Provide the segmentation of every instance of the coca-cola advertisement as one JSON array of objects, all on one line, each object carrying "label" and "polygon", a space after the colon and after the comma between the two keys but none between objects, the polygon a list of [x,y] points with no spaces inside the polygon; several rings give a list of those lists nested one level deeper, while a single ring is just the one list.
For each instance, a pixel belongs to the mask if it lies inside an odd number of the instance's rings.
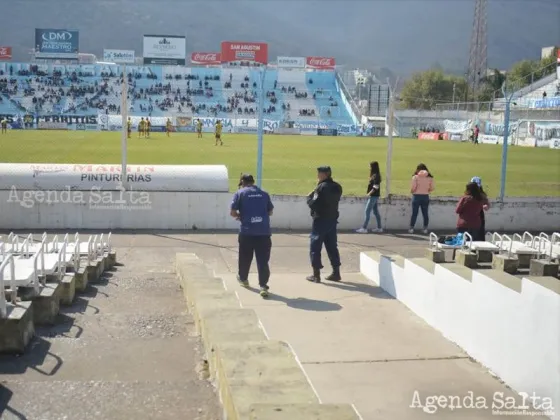
[{"label": "coca-cola advertisement", "polygon": [[240,62],[247,62],[264,64],[268,64],[268,46],[266,43],[246,42],[234,42],[226,41],[221,43],[221,60],[223,63]]},{"label": "coca-cola advertisement", "polygon": [[6,47],[0,46],[0,60],[10,60],[12,57],[12,48],[10,47]]},{"label": "coca-cola advertisement", "polygon": [[321,70],[334,70],[335,66],[335,58],[331,57],[306,57],[306,67],[309,68]]},{"label": "coca-cola advertisement", "polygon": [[191,55],[191,63],[201,65],[221,65],[221,53],[217,52],[193,52]]}]

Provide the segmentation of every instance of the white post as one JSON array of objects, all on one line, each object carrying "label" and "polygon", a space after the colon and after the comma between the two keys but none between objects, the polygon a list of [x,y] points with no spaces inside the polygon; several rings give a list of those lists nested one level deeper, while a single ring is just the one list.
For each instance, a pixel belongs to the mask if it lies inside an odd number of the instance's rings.
[{"label": "white post", "polygon": [[123,73],[123,77],[121,95],[121,105],[122,127],[121,150],[121,168],[122,184],[123,188],[126,188],[127,170],[127,143],[128,129],[127,125],[128,121],[128,103],[127,99],[128,85],[128,80],[126,72],[126,65],[124,64],[122,65]]},{"label": "white post", "polygon": [[387,154],[386,169],[385,192],[385,197],[388,198],[390,197],[391,166],[392,159],[393,145],[394,116],[394,96],[393,89],[389,86],[389,106],[387,119],[388,121],[388,145]]}]

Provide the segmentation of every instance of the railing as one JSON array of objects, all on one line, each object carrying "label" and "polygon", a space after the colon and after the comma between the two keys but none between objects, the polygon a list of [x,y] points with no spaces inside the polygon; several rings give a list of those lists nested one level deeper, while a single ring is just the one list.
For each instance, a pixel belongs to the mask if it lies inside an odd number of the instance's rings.
[{"label": "railing", "polygon": [[349,103],[351,113],[353,117],[352,119],[354,123],[358,123],[362,121],[361,120],[362,114],[360,110],[339,74],[340,73],[336,73],[336,80],[341,90],[340,95],[342,100],[345,105]]},{"label": "railing", "polygon": [[17,301],[17,290],[15,278],[15,263],[13,254],[8,254],[6,258],[0,265],[0,318],[7,318],[7,309],[5,293],[4,276],[4,272],[8,265],[10,266],[10,280],[11,298],[10,296],[11,303],[15,305]]}]

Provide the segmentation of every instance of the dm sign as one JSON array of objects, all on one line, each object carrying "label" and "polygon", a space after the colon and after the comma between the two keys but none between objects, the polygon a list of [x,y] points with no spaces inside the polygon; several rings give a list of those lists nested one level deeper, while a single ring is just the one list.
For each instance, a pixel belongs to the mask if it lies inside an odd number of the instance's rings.
[{"label": "dm sign", "polygon": [[79,32],[74,30],[56,29],[35,29],[35,38],[36,58],[43,59],[77,59],[79,50]]}]

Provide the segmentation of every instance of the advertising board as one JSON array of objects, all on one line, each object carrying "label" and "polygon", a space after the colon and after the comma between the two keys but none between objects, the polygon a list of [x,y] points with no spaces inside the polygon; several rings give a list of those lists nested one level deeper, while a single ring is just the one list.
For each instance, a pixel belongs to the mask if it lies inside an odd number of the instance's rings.
[{"label": "advertising board", "polygon": [[498,144],[500,141],[500,137],[502,136],[495,135],[483,134],[479,134],[478,141],[483,144]]},{"label": "advertising board", "polygon": [[135,64],[135,50],[123,50],[105,49],[103,56],[103,61],[112,63],[121,64]]},{"label": "advertising board", "polygon": [[306,57],[306,67],[308,68],[320,70],[335,70],[335,58],[331,57],[318,57],[312,56],[314,57]]},{"label": "advertising board", "polygon": [[[29,164],[10,164],[0,163],[0,188],[13,189],[16,185],[18,191],[31,190],[54,191],[96,191],[119,190],[122,179],[121,164],[51,164],[47,163]],[[130,184],[132,191],[228,191],[227,168],[221,165],[127,165],[126,181]]]},{"label": "advertising board", "polygon": [[337,136],[337,134],[338,134],[336,129],[332,129],[318,128],[317,131],[317,135],[320,136]]},{"label": "advertising board", "polygon": [[186,39],[184,36],[162,35],[144,35],[143,42],[143,58],[144,64],[177,65],[186,65]]},{"label": "advertising board", "polygon": [[418,139],[421,140],[439,140],[440,138],[441,133],[424,132],[420,132],[418,135]]},{"label": "advertising board", "polygon": [[39,59],[78,59],[79,47],[79,32],[75,30],[57,29],[35,29],[35,56]]},{"label": "advertising board", "polygon": [[0,46],[0,60],[10,60],[12,57],[12,49],[13,48],[9,47]]},{"label": "advertising board", "polygon": [[217,52],[193,52],[191,55],[191,63],[199,65],[221,65],[221,53]]},{"label": "advertising board", "polygon": [[280,56],[278,57],[277,58],[277,67],[280,68],[305,68],[305,66],[306,62],[305,57],[290,57]]},{"label": "advertising board", "polygon": [[234,62],[253,62],[263,64],[268,64],[268,46],[266,43],[248,42],[239,42],[225,41],[221,43],[221,60],[223,63]]}]

